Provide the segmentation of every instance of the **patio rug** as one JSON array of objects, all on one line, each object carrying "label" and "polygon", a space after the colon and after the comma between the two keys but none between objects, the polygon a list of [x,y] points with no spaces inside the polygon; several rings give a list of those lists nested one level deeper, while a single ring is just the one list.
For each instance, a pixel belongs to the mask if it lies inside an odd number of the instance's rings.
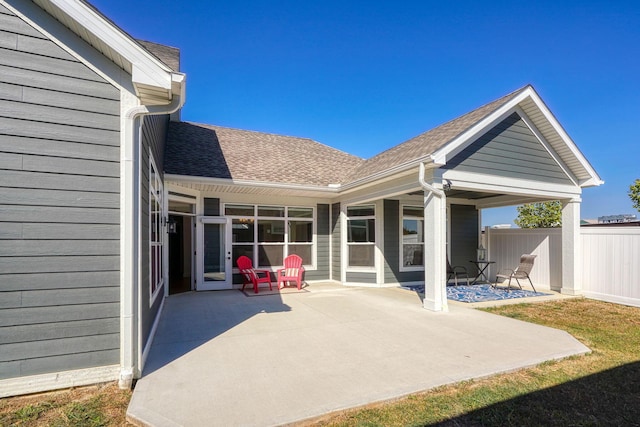
[{"label": "patio rug", "polygon": [[250,297],[287,294],[298,293],[302,293],[309,292],[306,286],[303,285],[302,289],[298,291],[297,287],[285,287],[278,290],[276,285],[272,288],[274,289],[270,291],[268,287],[265,288],[261,287],[259,289],[259,293],[256,294],[253,290],[253,288],[246,287],[245,290],[240,290],[245,296]]},{"label": "patio rug", "polygon": [[[545,293],[529,291],[529,290],[512,289],[508,291],[504,288],[495,288],[488,284],[476,285],[447,286],[447,298],[450,300],[469,303],[510,299],[550,295]],[[424,286],[409,287],[409,288],[420,293],[424,294]]]}]

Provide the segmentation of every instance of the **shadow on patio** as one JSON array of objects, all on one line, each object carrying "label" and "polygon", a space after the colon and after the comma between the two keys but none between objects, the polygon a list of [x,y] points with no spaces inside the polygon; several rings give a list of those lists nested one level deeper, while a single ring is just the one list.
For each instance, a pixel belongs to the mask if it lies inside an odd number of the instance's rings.
[{"label": "shadow on patio", "polygon": [[213,339],[257,315],[272,313],[287,312],[292,309],[283,302],[280,295],[269,295],[248,297],[236,290],[224,291],[193,292],[174,295],[167,298],[158,326],[148,359],[143,372],[143,376],[148,375]]}]

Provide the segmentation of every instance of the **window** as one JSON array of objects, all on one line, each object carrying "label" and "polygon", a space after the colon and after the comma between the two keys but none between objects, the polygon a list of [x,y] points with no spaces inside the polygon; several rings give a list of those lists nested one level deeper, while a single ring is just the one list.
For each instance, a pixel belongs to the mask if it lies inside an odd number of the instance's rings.
[{"label": "window", "polygon": [[413,268],[420,269],[424,269],[424,211],[422,207],[406,206],[402,206],[402,231],[401,253],[402,267],[409,269]]},{"label": "window", "polygon": [[305,265],[313,267],[314,241],[314,208],[256,205],[225,204],[225,215],[232,218],[232,255],[234,262],[239,257],[244,255],[252,259],[254,266],[263,267],[279,266],[283,265],[284,257],[294,253],[301,256]]},{"label": "window", "polygon": [[348,267],[375,267],[375,206],[373,205],[347,206],[347,240],[348,262]]},{"label": "window", "polygon": [[164,283],[163,268],[163,228],[162,224],[163,216],[163,191],[162,182],[156,171],[155,164],[150,156],[149,201],[149,238],[150,288],[150,301],[152,304]]}]

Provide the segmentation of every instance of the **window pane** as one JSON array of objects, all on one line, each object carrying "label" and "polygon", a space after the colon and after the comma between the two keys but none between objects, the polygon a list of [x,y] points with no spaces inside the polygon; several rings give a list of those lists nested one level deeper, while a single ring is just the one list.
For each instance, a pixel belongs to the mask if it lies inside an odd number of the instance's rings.
[{"label": "window pane", "polygon": [[289,242],[312,242],[313,234],[313,223],[309,221],[290,221],[289,234]]},{"label": "window pane", "polygon": [[423,209],[418,207],[404,206],[403,209],[403,215],[406,216],[411,216],[423,218],[424,216],[424,211]]},{"label": "window pane", "polygon": [[284,242],[285,220],[270,220],[258,219],[258,242]]},{"label": "window pane", "polygon": [[226,252],[224,244],[225,240],[224,231],[224,226],[221,224],[204,224],[204,253],[203,257],[204,271],[204,281],[223,281],[225,278],[225,254]]},{"label": "window pane", "polygon": [[347,208],[347,215],[348,217],[357,216],[374,216],[375,214],[375,207],[372,205],[365,205],[361,206],[352,206]]},{"label": "window pane", "polygon": [[423,245],[421,244],[407,244],[403,246],[403,264],[406,266],[424,266]]},{"label": "window pane", "polygon": [[312,245],[288,245],[288,251],[289,255],[294,254],[300,256],[303,260],[303,264],[309,265],[312,264]]},{"label": "window pane", "polygon": [[288,209],[288,217],[303,218],[313,218],[313,209],[311,208],[300,208],[294,207]]},{"label": "window pane", "polygon": [[423,220],[407,219],[403,219],[403,243],[424,243],[424,225]]},{"label": "window pane", "polygon": [[348,242],[375,242],[375,219],[363,219],[361,220],[348,220]]},{"label": "window pane", "polygon": [[258,264],[260,267],[283,266],[283,255],[284,245],[258,245]]},{"label": "window pane", "polygon": [[230,204],[225,206],[225,215],[246,216],[254,216],[254,209],[253,205],[234,205]]},{"label": "window pane", "polygon": [[232,243],[241,242],[254,242],[254,219],[242,218],[240,219],[232,219]]},{"label": "window pane", "polygon": [[374,245],[351,245],[348,247],[349,253],[349,266],[356,267],[374,267]]},{"label": "window pane", "polygon": [[253,245],[232,245],[232,253],[233,267],[237,266],[237,259],[241,256],[246,256],[252,260],[252,264],[255,265],[255,261],[253,258]]},{"label": "window pane", "polygon": [[258,206],[258,216],[275,217],[284,217],[284,207],[276,207],[262,206]]}]

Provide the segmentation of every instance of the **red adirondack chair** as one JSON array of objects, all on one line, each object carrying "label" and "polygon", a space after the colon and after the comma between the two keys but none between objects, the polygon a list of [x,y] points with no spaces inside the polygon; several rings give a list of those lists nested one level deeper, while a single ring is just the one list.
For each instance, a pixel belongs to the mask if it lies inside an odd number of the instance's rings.
[{"label": "red adirondack chair", "polygon": [[278,269],[277,272],[277,277],[278,289],[284,287],[285,282],[296,282],[298,290],[302,289],[301,288],[302,280],[302,275],[304,271],[302,264],[302,258],[299,256],[294,254],[287,256],[284,260],[284,268]]},{"label": "red adirondack chair", "polygon": [[244,290],[245,286],[251,284],[253,287],[255,293],[259,293],[258,289],[259,283],[269,283],[269,289],[272,290],[272,285],[270,273],[268,270],[257,270],[252,267],[252,262],[247,256],[241,256],[235,261],[238,267],[243,281],[242,290]]}]

